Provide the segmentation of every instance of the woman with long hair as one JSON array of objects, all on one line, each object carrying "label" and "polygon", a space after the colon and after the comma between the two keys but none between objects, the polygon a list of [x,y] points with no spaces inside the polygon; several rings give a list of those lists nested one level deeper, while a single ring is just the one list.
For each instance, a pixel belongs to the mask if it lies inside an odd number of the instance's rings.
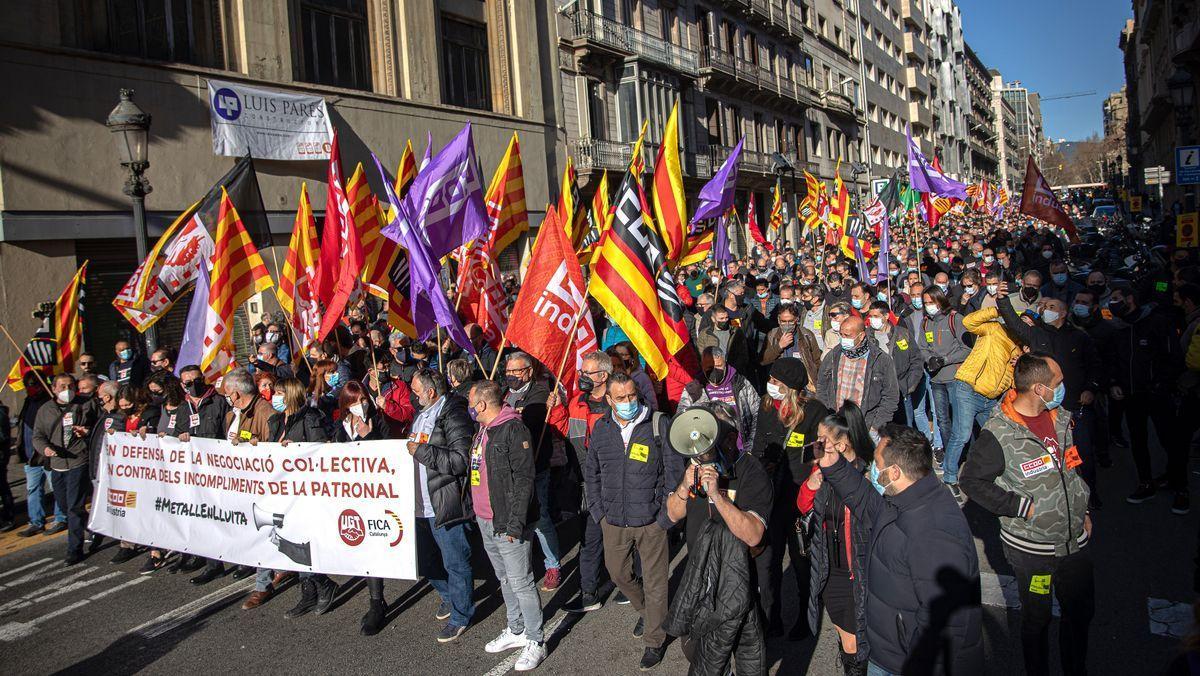
[{"label": "woman with long hair", "polygon": [[[818,399],[807,397],[808,373],[801,359],[783,356],[772,363],[765,396],[761,400],[751,452],[763,463],[773,481],[775,497],[764,540],[765,548],[756,559],[761,604],[768,622],[767,635],[779,635],[783,628],[780,599],[784,550],[788,550],[800,598],[808,596],[809,568],[796,529],[797,520],[796,499],[801,483],[807,479],[812,465],[811,443],[817,438],[817,426],[830,412]],[[789,637],[797,641],[809,634],[807,619],[802,613],[792,626]]]},{"label": "woman with long hair", "polygon": [[333,415],[337,407],[337,393],[341,385],[337,363],[332,360],[323,358],[315,362],[309,384],[309,403],[317,408],[330,419]]},{"label": "woman with long hair", "polygon": [[[849,505],[824,483],[820,469],[814,464],[807,480],[801,487],[797,499],[797,508],[807,517],[810,513],[818,526],[811,540],[810,558],[812,583],[809,590],[808,619],[813,632],[817,630],[822,603],[838,633],[840,658],[846,676],[867,674],[865,608],[866,590],[865,575],[870,525],[862,523],[853,514]],[[874,447],[861,410],[852,401],[845,401],[837,413],[827,416],[818,426],[817,452],[839,452],[855,470],[866,474],[872,466]]]}]

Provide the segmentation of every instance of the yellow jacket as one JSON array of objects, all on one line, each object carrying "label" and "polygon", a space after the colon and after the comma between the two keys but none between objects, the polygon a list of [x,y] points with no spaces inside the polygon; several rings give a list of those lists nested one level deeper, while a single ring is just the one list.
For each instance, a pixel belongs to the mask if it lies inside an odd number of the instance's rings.
[{"label": "yellow jacket", "polygon": [[1013,362],[1021,351],[1002,325],[996,321],[998,314],[997,307],[986,307],[963,317],[964,328],[977,336],[973,349],[957,371],[956,378],[970,385],[982,396],[995,399],[1013,386]]}]

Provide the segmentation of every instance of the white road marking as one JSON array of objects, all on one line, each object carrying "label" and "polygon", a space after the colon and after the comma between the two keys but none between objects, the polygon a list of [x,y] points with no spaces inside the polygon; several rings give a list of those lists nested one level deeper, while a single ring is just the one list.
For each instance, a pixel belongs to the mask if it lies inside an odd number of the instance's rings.
[{"label": "white road marking", "polygon": [[[523,650],[513,650],[508,657],[485,674],[485,676],[500,676],[507,673],[513,669]],[[557,638],[556,633],[559,628],[568,615],[566,612],[560,612],[557,616],[544,626],[543,631],[543,645],[550,643]]]},{"label": "white road marking", "polygon": [[24,638],[36,632],[39,625],[49,620],[112,594],[122,589],[127,588],[148,580],[144,577],[138,577],[115,587],[100,592],[90,597],[25,622],[9,622],[0,626],[0,641],[9,642]]},{"label": "white road marking", "polygon": [[47,578],[62,573],[70,572],[61,562],[54,561],[39,568],[21,577],[12,580],[4,585],[0,585],[0,591],[38,580],[38,579]]},{"label": "white road marking", "polygon": [[83,580],[67,584],[72,580],[86,575],[92,571],[85,570],[14,600],[0,606],[0,615],[7,615],[37,603],[52,599],[80,589],[122,575],[118,571],[87,580]]},{"label": "white road marking", "polygon": [[1148,597],[1147,602],[1150,633],[1161,636],[1180,638],[1188,634],[1192,627],[1192,604],[1172,602],[1164,599]]},{"label": "white road marking", "polygon": [[210,606],[218,604],[233,596],[242,594],[252,589],[254,584],[254,580],[241,580],[161,615],[128,631],[127,634],[138,634],[146,638],[154,638],[182,625],[200,614]]},{"label": "white road marking", "polygon": [[30,563],[20,567],[0,573],[0,579],[17,573],[52,561],[50,558],[45,558]]}]

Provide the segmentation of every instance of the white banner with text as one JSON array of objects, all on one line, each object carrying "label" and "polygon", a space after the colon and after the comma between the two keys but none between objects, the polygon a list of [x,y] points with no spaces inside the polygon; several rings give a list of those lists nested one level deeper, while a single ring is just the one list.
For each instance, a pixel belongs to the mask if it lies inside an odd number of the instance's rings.
[{"label": "white banner with text", "polygon": [[231,563],[274,569],[404,579],[417,579],[414,512],[415,462],[406,452],[404,439],[345,443],[235,444],[222,440],[194,439],[184,443],[176,438],[117,433],[106,436],[89,528],[107,536],[156,548],[198,555]]},{"label": "white banner with text", "polygon": [[248,154],[255,159],[290,160],[326,160],[329,156],[332,139],[332,129],[325,100],[319,95],[297,94],[209,79],[208,93],[214,155],[242,157]]}]

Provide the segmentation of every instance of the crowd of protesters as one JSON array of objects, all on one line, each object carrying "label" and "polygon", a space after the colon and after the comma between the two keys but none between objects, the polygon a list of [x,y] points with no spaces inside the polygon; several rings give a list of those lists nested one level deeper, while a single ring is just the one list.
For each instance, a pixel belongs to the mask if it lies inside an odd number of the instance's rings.
[{"label": "crowd of protesters", "polygon": [[[1200,272],[1190,251],[1174,251],[1156,278],[1121,280],[1069,257],[1069,241],[1030,219],[948,214],[934,232],[897,230],[884,267],[864,270],[834,242],[757,248],[722,271],[706,263],[676,270],[699,373],[679,391],[652,376],[622,329],[593,312],[602,348],[584,358],[569,392],[532,356],[509,348],[499,355],[477,326],[465,327],[481,358],[476,362],[448,339],[420,341],[387,328],[373,302],[359,301],[327,341],[298,350],[283,319],[253,328],[250,358],[212,385],[194,364],[177,365],[169,347],[143,356],[135,343],[120,340],[106,369],[95,355],[82,355],[79,374],[53,377],[49,392],[30,376],[12,435],[28,479],[28,536],[66,530],[68,566],[97,551],[104,537],[85,531],[87,501],[103,436],[114,431],[258,444],[391,439],[418,464],[416,505],[419,569],[438,593],[438,642],[453,642],[470,628],[474,617],[472,547],[482,548],[501,587],[508,625],[485,649],[496,653],[520,648],[517,671],[534,669],[546,656],[541,592],[555,592],[564,581],[560,529],[573,518],[579,523],[578,590],[567,612],[588,613],[609,602],[633,606],[641,670],[654,669],[676,636],[696,674],[765,674],[767,640],[808,640],[826,617],[837,630],[840,663],[846,674],[983,673],[979,559],[961,505],[969,500],[995,515],[1021,598],[1021,647],[1027,674],[1049,674],[1051,599],[1058,599],[1061,670],[1084,674],[1095,593],[1089,545],[1093,514],[1103,506],[1095,478],[1118,448],[1128,448],[1137,467],[1124,500],[1143,505],[1165,490],[1174,514],[1188,514],[1187,465],[1200,394]],[[112,563],[140,559],[140,572],[179,571],[201,586],[224,576],[256,579],[244,610],[267,604],[296,573],[236,566],[122,542]],[[722,423],[712,462],[690,462],[671,445],[672,416],[703,409]],[[339,585],[326,575],[299,572],[292,617],[329,612]],[[372,578],[361,632],[374,635],[386,624],[385,580]],[[790,565],[798,592],[796,604],[782,604],[783,572]],[[671,579],[671,555],[685,540],[688,552],[684,575]],[[1167,458],[1159,475],[1147,436],[1150,421]],[[53,516],[42,509],[46,476],[56,498]],[[800,611],[785,624],[787,606]]]}]

